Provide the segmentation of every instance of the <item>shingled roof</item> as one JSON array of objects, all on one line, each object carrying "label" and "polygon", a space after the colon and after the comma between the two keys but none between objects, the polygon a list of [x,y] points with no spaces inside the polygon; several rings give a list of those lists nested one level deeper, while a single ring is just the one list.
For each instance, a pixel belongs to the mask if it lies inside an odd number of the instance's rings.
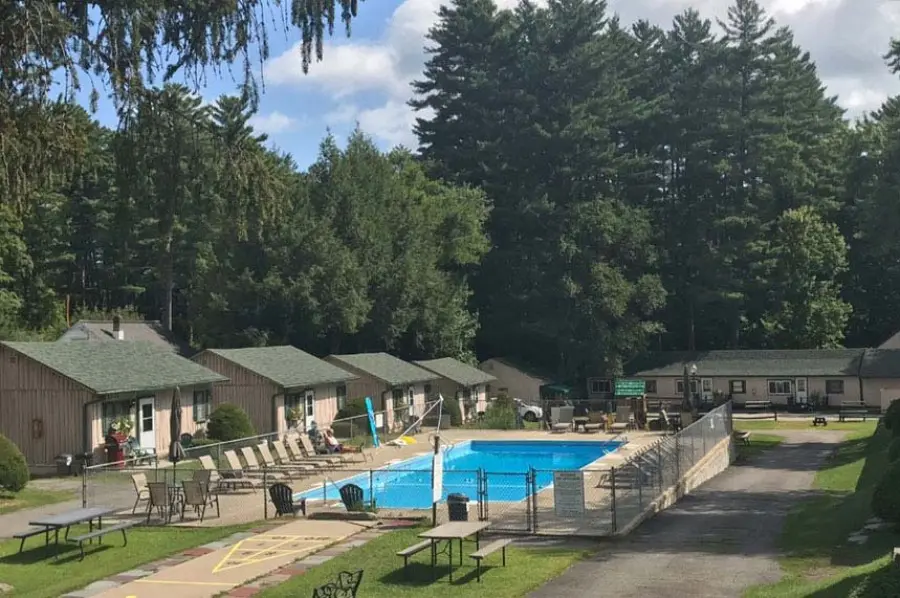
[{"label": "shingled roof", "polygon": [[227,378],[175,353],[168,349],[145,341],[120,341],[116,342],[2,342],[3,345],[81,384],[99,395],[133,392],[149,392],[182,386],[203,384],[227,380]]},{"label": "shingled roof", "polygon": [[383,381],[392,386],[399,386],[435,380],[439,378],[437,374],[383,352],[369,353],[334,355],[329,357]]},{"label": "shingled roof", "polygon": [[[159,321],[122,321],[120,327],[125,341],[146,341],[182,354],[187,354],[190,350],[187,344],[180,341],[172,334],[165,329]],[[113,321],[80,320],[74,324],[59,338],[57,342],[90,341],[119,342],[113,331]]]},{"label": "shingled roof", "polygon": [[209,349],[208,351],[249,370],[265,378],[286,389],[305,388],[325,384],[339,383],[355,379],[359,377],[334,365],[292,346],[271,346],[233,349]]},{"label": "shingled roof", "polygon": [[748,377],[797,376],[858,376],[865,349],[825,349],[820,350],[736,350],[697,352],[668,352],[650,353],[631,362],[627,368],[630,375],[640,377],[682,376],[685,365],[696,364],[700,376],[744,376]]},{"label": "shingled roof", "polygon": [[460,385],[468,387],[489,383],[497,379],[495,377],[472,366],[453,358],[446,357],[437,359],[414,361],[413,363],[439,375]]}]

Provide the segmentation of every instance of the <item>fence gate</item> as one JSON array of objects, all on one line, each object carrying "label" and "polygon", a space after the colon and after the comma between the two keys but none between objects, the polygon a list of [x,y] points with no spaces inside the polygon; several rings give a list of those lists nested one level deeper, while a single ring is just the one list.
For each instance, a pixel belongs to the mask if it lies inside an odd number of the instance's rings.
[{"label": "fence gate", "polygon": [[480,491],[479,502],[481,520],[491,520],[491,530],[510,532],[529,533],[533,531],[533,472],[489,472],[481,471],[479,487]]}]

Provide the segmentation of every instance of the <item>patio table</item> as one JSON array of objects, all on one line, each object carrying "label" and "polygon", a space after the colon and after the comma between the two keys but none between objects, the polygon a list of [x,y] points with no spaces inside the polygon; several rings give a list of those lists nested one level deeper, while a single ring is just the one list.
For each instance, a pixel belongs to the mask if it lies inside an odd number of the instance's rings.
[{"label": "patio table", "polygon": [[[71,526],[83,523],[88,523],[90,531],[94,531],[94,520],[97,519],[97,529],[102,529],[102,518],[116,511],[115,509],[108,507],[95,507],[91,508],[81,508],[40,519],[29,521],[29,525],[37,527],[43,527],[54,532],[54,541],[56,549],[55,559],[59,557],[59,530],[65,528],[64,540],[68,539],[69,531]],[[99,544],[102,538],[98,538]]]},{"label": "patio table", "polygon": [[437,558],[437,544],[442,541],[448,541],[448,556],[450,568],[449,579],[452,583],[453,575],[453,540],[459,540],[460,565],[462,565],[463,553],[463,540],[474,535],[476,544],[476,551],[480,546],[480,533],[491,525],[491,521],[477,521],[467,522],[453,522],[441,525],[420,534],[419,537],[431,540],[431,559],[432,575],[434,575]]}]

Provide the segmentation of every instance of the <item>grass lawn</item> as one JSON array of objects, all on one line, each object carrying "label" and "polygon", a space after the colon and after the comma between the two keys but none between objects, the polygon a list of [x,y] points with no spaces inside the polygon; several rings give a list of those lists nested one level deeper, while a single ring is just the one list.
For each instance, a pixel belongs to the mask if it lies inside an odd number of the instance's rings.
[{"label": "grass lawn", "polygon": [[[783,437],[777,435],[752,433],[750,439],[750,444],[737,443],[737,462],[740,463],[760,453],[771,449],[777,446],[783,441]],[[736,429],[742,431],[741,427],[737,426]]]},{"label": "grass lawn", "polygon": [[878,422],[871,419],[865,422],[845,422],[829,421],[827,427],[813,427],[811,417],[807,419],[782,419],[777,422],[773,420],[754,420],[734,419],[734,428],[744,430],[801,430],[811,429],[829,431],[872,434]]},{"label": "grass lawn", "polygon": [[[417,535],[422,528],[390,532],[286,582],[257,594],[257,598],[283,598],[312,595],[315,588],[334,580],[341,571],[365,570],[357,596],[361,598],[405,597],[458,598],[489,596],[493,598],[510,598],[523,596],[545,582],[557,576],[576,561],[588,555],[587,551],[546,548],[526,548],[508,547],[507,552],[507,567],[501,567],[501,556],[499,552],[486,558],[482,572],[482,583],[476,583],[474,563],[467,555],[474,551],[474,543],[465,543],[463,565],[455,567],[453,584],[449,583],[446,554],[439,555],[435,581],[432,583],[428,549],[411,558],[405,575],[402,558],[394,556],[397,551],[420,541]],[[454,559],[458,559],[458,544],[454,542]]]},{"label": "grass lawn", "polygon": [[[128,547],[122,547],[121,534],[115,533],[104,538],[104,549],[87,548],[87,556],[83,562],[78,562],[78,551],[74,545],[59,545],[63,552],[57,562],[53,559],[54,547],[45,548],[41,536],[26,540],[25,551],[18,555],[19,540],[0,541],[0,580],[13,586],[15,598],[54,598],[71,591],[77,590],[95,581],[114,575],[192,547],[215,541],[253,526],[244,525],[216,528],[198,528],[190,529],[170,527],[136,528],[128,531]],[[77,535],[75,527],[72,534]]]},{"label": "grass lawn", "polygon": [[27,488],[15,494],[0,492],[0,515],[10,513],[15,511],[57,503],[76,498],[78,495],[72,491],[54,490],[47,490],[36,488]]},{"label": "grass lawn", "polygon": [[890,434],[881,428],[874,435],[875,423],[867,424],[845,424],[855,427],[822,469],[816,475],[814,485],[824,495],[805,501],[789,514],[779,543],[783,556],[780,560],[786,576],[776,584],[752,588],[745,594],[745,598],[845,598],[865,574],[884,569],[888,562],[887,553],[896,545],[900,544],[900,536],[889,530],[875,532],[869,535],[869,541],[861,546],[848,543],[847,536],[861,528],[871,516],[870,505],[872,493],[886,465]]}]

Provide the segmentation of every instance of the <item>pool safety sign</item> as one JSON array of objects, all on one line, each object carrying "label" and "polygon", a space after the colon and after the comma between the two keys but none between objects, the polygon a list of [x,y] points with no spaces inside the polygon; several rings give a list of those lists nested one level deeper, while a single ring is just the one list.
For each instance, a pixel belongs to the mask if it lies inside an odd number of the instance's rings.
[{"label": "pool safety sign", "polygon": [[567,518],[580,517],[584,515],[585,511],[584,480],[584,475],[582,471],[555,471],[554,476],[554,506],[556,516]]},{"label": "pool safety sign", "polygon": [[443,470],[443,452],[440,451],[433,456],[433,463],[432,502],[436,503],[441,501],[443,492],[442,486]]}]

